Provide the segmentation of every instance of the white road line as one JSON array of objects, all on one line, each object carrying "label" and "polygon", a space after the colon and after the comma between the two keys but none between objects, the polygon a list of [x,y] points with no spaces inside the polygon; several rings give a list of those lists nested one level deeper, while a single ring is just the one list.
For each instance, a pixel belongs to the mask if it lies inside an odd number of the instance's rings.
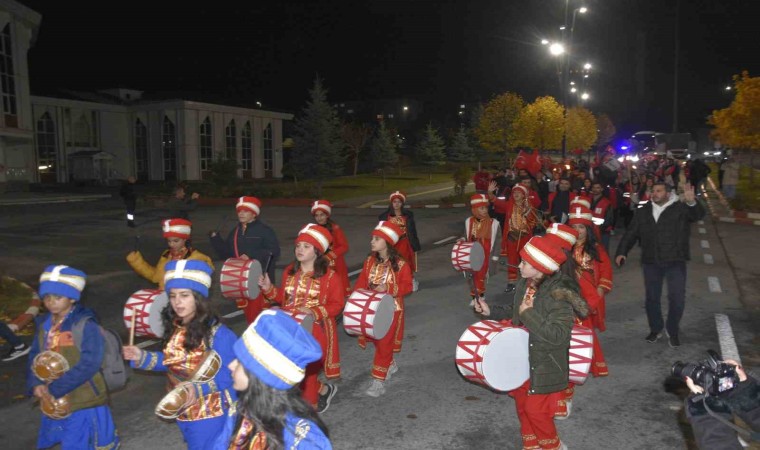
[{"label": "white road line", "polygon": [[699,228],[698,229],[699,233],[702,234],[706,234],[706,228],[701,227]]},{"label": "white road line", "polygon": [[223,318],[227,318],[226,319],[235,317],[243,314],[244,312],[241,310],[237,310],[223,316]]},{"label": "white road line", "polygon": [[349,277],[351,277],[360,273],[361,273],[362,269],[358,269],[358,270],[353,271],[349,273],[348,274]]},{"label": "white road line", "polygon": [[452,207],[466,207],[466,204],[464,203],[456,203],[452,204]]},{"label": "white road line", "polygon": [[698,223],[700,225],[704,225],[704,221],[703,220],[699,220]]},{"label": "white road line", "polygon": [[438,245],[452,240],[457,239],[457,236],[450,236],[448,237],[438,241],[434,242],[434,245]]},{"label": "white road line", "polygon": [[719,338],[719,342],[721,350],[721,357],[724,359],[732,359],[737,362],[740,366],[742,365],[738,350],[728,315],[722,314],[715,314],[716,326]]},{"label": "white road line", "polygon": [[714,260],[712,255],[710,254],[705,254],[703,255],[704,261],[704,263],[710,265],[714,264]]},{"label": "white road line", "polygon": [[137,344],[136,345],[136,346],[142,349],[159,342],[161,341],[155,340],[148,340]]},{"label": "white road line", "polygon": [[708,241],[706,240],[701,240],[701,242],[700,244],[703,249],[709,249],[710,247],[710,245]]},{"label": "white road line", "polygon": [[438,204],[427,204],[423,206],[426,208],[430,208],[435,209],[440,207],[440,205]]},{"label": "white road line", "polygon": [[707,278],[710,292],[717,293],[721,293],[722,291],[718,277],[712,276],[708,276]]}]

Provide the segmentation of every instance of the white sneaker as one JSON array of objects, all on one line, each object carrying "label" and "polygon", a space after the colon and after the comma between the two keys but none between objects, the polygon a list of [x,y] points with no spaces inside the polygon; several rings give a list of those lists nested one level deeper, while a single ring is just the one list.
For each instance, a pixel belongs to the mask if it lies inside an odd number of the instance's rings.
[{"label": "white sneaker", "polygon": [[383,381],[377,379],[373,379],[370,384],[369,387],[366,391],[366,395],[373,397],[378,397],[382,395],[386,392],[386,389]]},{"label": "white sneaker", "polygon": [[469,305],[471,308],[475,306],[476,300],[474,298],[470,301]]},{"label": "white sneaker", "polygon": [[394,359],[389,367],[386,376],[385,380],[386,382],[390,380],[391,376],[397,372],[398,372],[398,367]]},{"label": "white sneaker", "polygon": [[568,447],[562,442],[560,442],[560,445],[559,450],[568,450]]},{"label": "white sneaker", "polygon": [[417,292],[419,289],[419,282],[415,279],[413,277],[413,292]]}]

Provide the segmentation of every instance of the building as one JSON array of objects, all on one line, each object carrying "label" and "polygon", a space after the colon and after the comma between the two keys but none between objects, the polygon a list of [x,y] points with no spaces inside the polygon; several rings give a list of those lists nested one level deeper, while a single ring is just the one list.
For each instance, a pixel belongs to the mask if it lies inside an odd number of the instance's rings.
[{"label": "building", "polygon": [[26,53],[32,45],[41,20],[40,14],[12,0],[0,0],[0,27],[2,34],[0,53],[4,120],[0,120],[0,191],[21,188],[30,183],[58,183],[84,181],[109,184],[132,175],[143,181],[203,180],[209,175],[209,164],[218,155],[238,161],[240,178],[282,178],[283,152],[283,121],[293,120],[292,114],[259,109],[180,99],[148,99],[138,90],[120,88],[93,92],[65,91],[55,96],[32,96],[30,92]]}]

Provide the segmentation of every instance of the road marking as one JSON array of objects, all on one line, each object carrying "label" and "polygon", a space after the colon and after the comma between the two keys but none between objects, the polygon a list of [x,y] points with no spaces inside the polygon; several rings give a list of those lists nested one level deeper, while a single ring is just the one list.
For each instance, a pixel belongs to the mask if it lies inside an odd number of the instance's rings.
[{"label": "road marking", "polygon": [[[453,185],[452,186],[415,193],[406,195],[407,200],[414,197],[428,194],[437,192],[448,191],[452,191]],[[388,202],[388,199],[381,199],[379,200],[371,201],[361,205],[357,208],[368,208],[377,207],[373,205],[380,202]],[[381,207],[387,208],[387,203]],[[469,182],[468,186],[475,183]]]},{"label": "road marking", "polygon": [[760,213],[747,213],[747,217],[750,219],[760,219]]},{"label": "road marking", "polygon": [[736,219],[735,218],[727,217],[719,217],[719,221],[723,222],[732,223],[736,223]]},{"label": "road marking", "polygon": [[717,293],[721,293],[722,291],[718,277],[712,276],[708,276],[707,278],[710,292]]},{"label": "road marking", "polygon": [[349,277],[351,277],[358,274],[362,271],[362,269],[358,269],[358,270],[353,271],[349,273],[348,274]]},{"label": "road marking", "polygon": [[427,204],[423,206],[426,208],[438,208],[441,206],[438,204]]},{"label": "road marking", "polygon": [[709,249],[710,247],[710,245],[708,241],[706,240],[701,240],[701,247],[704,249]]},{"label": "road marking", "polygon": [[457,236],[450,236],[448,237],[438,241],[434,242],[434,245],[438,245],[452,240],[457,239]]},{"label": "road marking", "polygon": [[136,344],[136,346],[142,349],[154,344],[155,344],[161,341],[155,340],[149,340]]},{"label": "road marking", "polygon": [[710,254],[704,254],[703,256],[705,265],[706,264],[710,264],[708,265],[714,264],[714,260],[712,255]]},{"label": "road marking", "polygon": [[702,234],[706,234],[706,228],[699,227],[701,228],[698,228],[699,233]]},{"label": "road marking", "polygon": [[724,359],[731,359],[737,362],[740,367],[742,365],[738,350],[728,315],[722,314],[715,314],[716,327],[718,332],[721,351],[721,357]]},{"label": "road marking", "polygon": [[243,314],[244,313],[243,310],[237,310],[223,316],[223,318],[227,318],[226,319],[235,317]]},{"label": "road marking", "polygon": [[467,205],[464,203],[456,203],[452,204],[452,207],[464,207]]},{"label": "road marking", "polygon": [[704,225],[704,221],[703,220],[699,220],[698,223],[700,225]]}]

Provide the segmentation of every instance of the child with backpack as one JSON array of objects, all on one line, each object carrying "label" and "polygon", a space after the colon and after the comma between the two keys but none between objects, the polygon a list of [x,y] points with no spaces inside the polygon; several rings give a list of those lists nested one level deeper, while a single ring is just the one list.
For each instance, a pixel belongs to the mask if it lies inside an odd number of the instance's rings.
[{"label": "child with backpack", "polygon": [[237,339],[233,331],[221,323],[208,298],[213,269],[203,261],[191,260],[180,260],[167,262],[164,283],[170,304],[161,312],[165,333],[162,352],[144,351],[136,346],[123,346],[123,356],[136,369],[166,372],[171,390],[182,382],[189,382],[209,351],[215,351],[221,359],[220,369],[208,383],[192,383],[197,401],[178,414],[177,423],[189,450],[204,450],[210,448],[212,439],[221,432],[229,406],[237,399],[230,372],[223,369],[234,360],[233,346]]},{"label": "child with backpack", "polygon": [[[59,444],[65,449],[117,448],[120,443],[108,403],[108,391],[105,379],[100,370],[104,358],[105,340],[92,310],[81,306],[79,300],[86,283],[86,275],[82,271],[63,265],[51,265],[46,267],[40,278],[39,294],[48,312],[36,319],[37,332],[30,351],[27,382],[29,392],[40,400],[43,413],[37,444],[37,448],[47,448]],[[76,326],[81,328],[82,338],[75,339],[73,330]],[[62,373],[54,371],[56,367],[63,367]]]}]

